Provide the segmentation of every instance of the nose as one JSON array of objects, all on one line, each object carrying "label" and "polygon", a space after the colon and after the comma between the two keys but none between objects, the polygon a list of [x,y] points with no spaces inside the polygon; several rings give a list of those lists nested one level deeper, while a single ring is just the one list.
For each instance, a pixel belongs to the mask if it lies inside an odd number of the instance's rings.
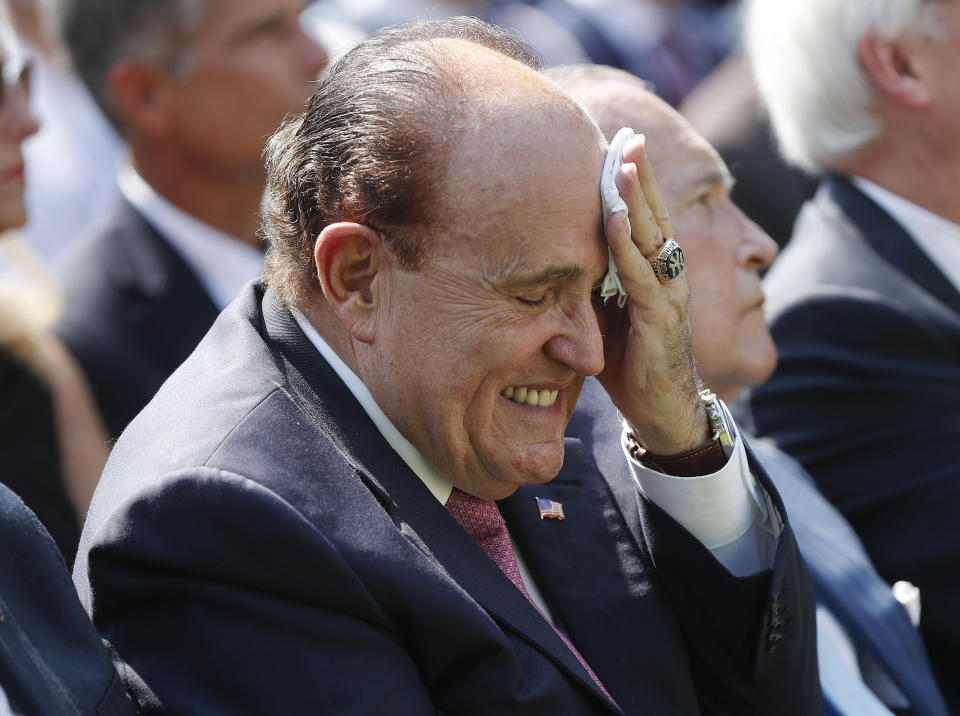
[{"label": "nose", "polygon": [[555,333],[546,343],[544,349],[549,357],[571,368],[580,376],[585,377],[599,374],[603,370],[604,364],[603,337],[602,332],[603,316],[591,300],[587,299],[563,314],[562,322],[558,327]]},{"label": "nose", "polygon": [[26,94],[22,88],[16,86],[7,88],[6,95],[2,108],[3,114],[2,132],[8,139],[19,142],[36,133],[39,128],[38,122],[30,111]]},{"label": "nose", "polygon": [[752,270],[760,270],[770,266],[778,253],[779,247],[771,237],[737,208],[741,225],[740,235],[742,239],[738,247],[738,264]]}]

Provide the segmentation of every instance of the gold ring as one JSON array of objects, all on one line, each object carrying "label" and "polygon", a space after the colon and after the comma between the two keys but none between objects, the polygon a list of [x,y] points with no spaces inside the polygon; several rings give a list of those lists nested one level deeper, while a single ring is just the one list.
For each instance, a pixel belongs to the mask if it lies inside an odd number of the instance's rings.
[{"label": "gold ring", "polygon": [[678,243],[672,239],[667,239],[654,257],[647,257],[650,262],[656,276],[661,283],[666,283],[674,279],[683,272],[685,265],[683,253]]}]

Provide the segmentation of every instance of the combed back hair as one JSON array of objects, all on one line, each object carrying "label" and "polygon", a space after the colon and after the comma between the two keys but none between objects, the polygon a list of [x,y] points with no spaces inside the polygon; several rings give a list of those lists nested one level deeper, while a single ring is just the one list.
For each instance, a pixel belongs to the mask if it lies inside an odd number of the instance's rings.
[{"label": "combed back hair", "polygon": [[871,108],[874,96],[873,86],[858,57],[858,43],[871,27],[883,38],[892,39],[908,30],[931,34],[936,30],[926,9],[943,0],[748,0],[745,18],[745,43],[760,95],[768,111],[784,157],[793,164],[812,173],[822,173],[835,168],[838,162],[877,137],[881,128]]},{"label": "combed back hair", "polygon": [[269,141],[265,149],[268,181],[261,230],[269,245],[263,279],[285,303],[293,306],[321,291],[314,263],[314,243],[323,228],[338,221],[360,222],[381,231],[386,245],[404,270],[419,270],[426,259],[428,238],[450,150],[458,136],[453,118],[461,118],[469,83],[439,40],[452,39],[468,41],[539,70],[528,48],[502,30],[473,18],[459,18],[421,22],[377,31],[341,59],[321,83],[302,114],[287,120]]},{"label": "combed back hair", "polygon": [[114,126],[123,133],[123,124],[107,86],[108,72],[118,62],[126,60],[148,63],[178,75],[185,72],[189,63],[186,45],[207,11],[206,0],[49,0],[47,10],[53,31],[66,50],[75,71],[87,87],[97,104]]}]

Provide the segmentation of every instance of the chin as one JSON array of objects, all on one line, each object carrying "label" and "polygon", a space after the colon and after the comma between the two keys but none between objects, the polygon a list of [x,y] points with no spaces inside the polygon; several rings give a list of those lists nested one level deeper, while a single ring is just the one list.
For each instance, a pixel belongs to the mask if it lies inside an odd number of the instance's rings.
[{"label": "chin", "polygon": [[20,228],[26,223],[27,219],[25,208],[22,203],[16,206],[0,206],[0,232]]}]

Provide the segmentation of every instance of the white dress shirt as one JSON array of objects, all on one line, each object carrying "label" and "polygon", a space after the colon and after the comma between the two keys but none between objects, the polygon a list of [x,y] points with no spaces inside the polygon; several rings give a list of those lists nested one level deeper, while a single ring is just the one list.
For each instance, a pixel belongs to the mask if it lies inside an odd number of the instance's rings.
[{"label": "white dress shirt", "polygon": [[960,226],[911,202],[868,180],[858,177],[852,177],[852,182],[890,215],[916,243],[932,262],[948,279],[959,292],[960,290]]},{"label": "white dress shirt", "polygon": [[117,174],[121,193],[172,246],[194,272],[218,309],[223,310],[246,283],[262,273],[264,256],[262,250],[217,229],[178,208],[157,193],[131,166],[127,165]]},{"label": "white dress shirt", "polygon": [[[667,476],[652,470],[631,458],[625,448],[624,459],[628,460],[639,489],[703,543],[732,574],[742,576],[769,569],[773,561],[782,522],[765,491],[760,488],[748,467],[743,442],[734,426],[735,444],[730,458],[721,470],[709,476],[686,478]],[[305,334],[357,399],[388,443],[441,503],[445,504],[453,488],[392,423],[376,402],[365,385],[298,310],[292,313]],[[523,580],[533,600],[548,618],[550,614],[520,554],[514,547]]]},{"label": "white dress shirt", "polygon": [[15,716],[12,711],[10,707],[5,692],[0,684],[0,716]]}]

